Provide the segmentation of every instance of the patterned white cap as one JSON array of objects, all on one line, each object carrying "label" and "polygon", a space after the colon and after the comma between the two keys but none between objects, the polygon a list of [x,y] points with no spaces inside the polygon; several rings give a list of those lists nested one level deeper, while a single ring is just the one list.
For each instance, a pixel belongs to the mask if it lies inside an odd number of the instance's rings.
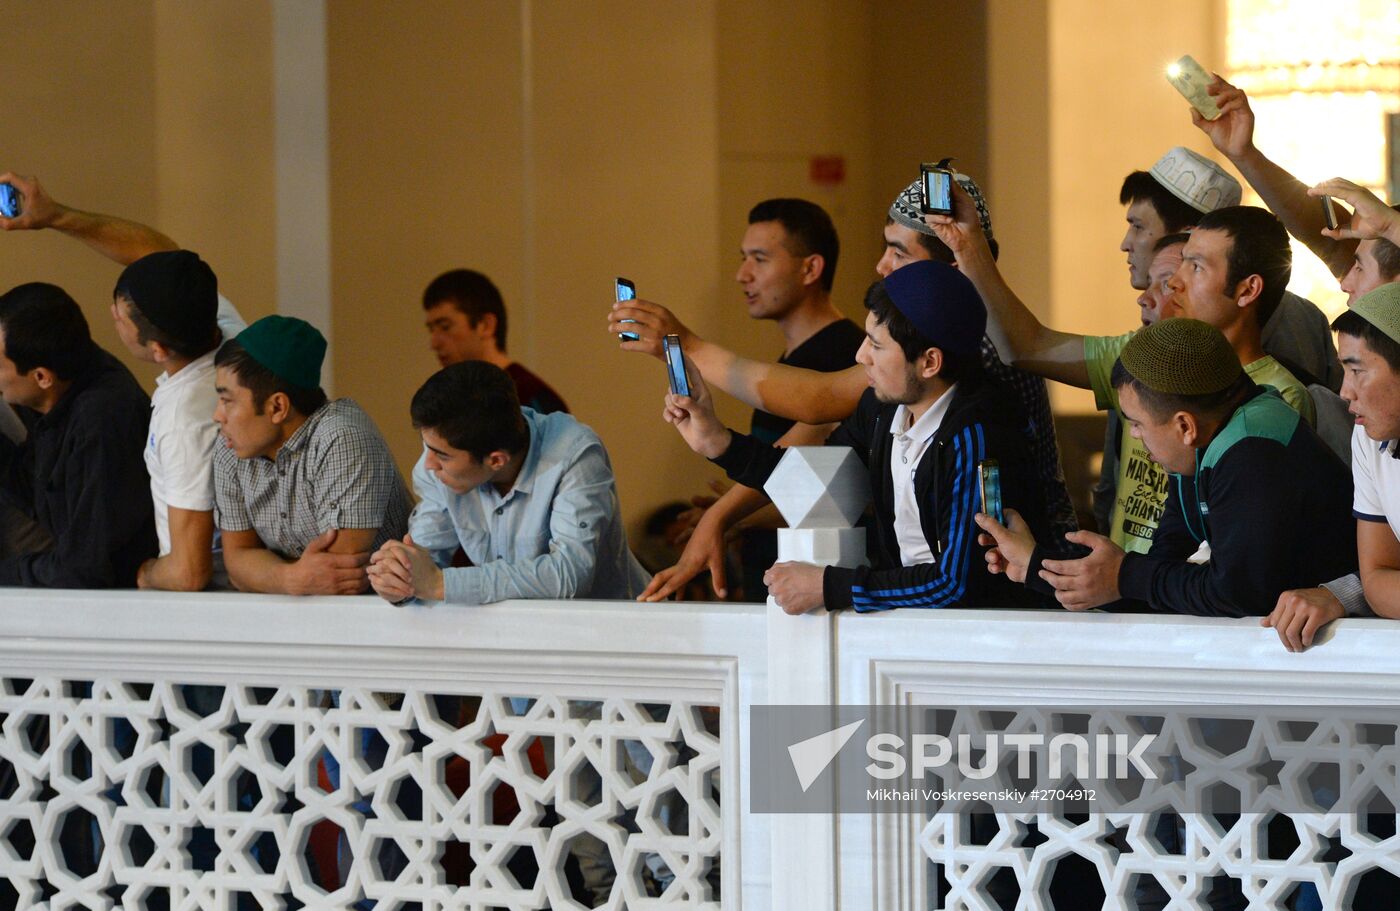
[{"label": "patterned white cap", "polygon": [[1240,184],[1216,163],[1185,147],[1174,147],[1152,166],[1149,172],[1154,179],[1179,199],[1203,213],[1240,204],[1242,193]]}]

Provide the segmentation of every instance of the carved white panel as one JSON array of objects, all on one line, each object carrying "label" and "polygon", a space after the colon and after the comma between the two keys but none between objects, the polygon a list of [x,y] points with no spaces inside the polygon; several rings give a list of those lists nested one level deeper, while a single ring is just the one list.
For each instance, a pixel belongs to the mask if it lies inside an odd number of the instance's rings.
[{"label": "carved white panel", "polygon": [[869,501],[869,473],[854,451],[848,447],[790,446],[764,485],[764,489],[791,528],[842,528],[854,525]]},{"label": "carved white panel", "polygon": [[[741,810],[739,708],[763,677],[763,609],[735,607],[703,612],[626,604],[512,605],[476,612],[427,609],[405,612],[367,598],[293,601],[315,619],[298,618],[265,599],[215,599],[188,613],[146,605],[75,606],[48,619],[14,609],[0,594],[0,909],[235,908],[519,909],[736,907],[766,890],[767,870],[751,859],[756,886],[740,888],[741,861],[767,855],[767,827]],[[742,851],[741,832],[756,830],[756,851]],[[106,627],[112,638],[78,635]]]}]

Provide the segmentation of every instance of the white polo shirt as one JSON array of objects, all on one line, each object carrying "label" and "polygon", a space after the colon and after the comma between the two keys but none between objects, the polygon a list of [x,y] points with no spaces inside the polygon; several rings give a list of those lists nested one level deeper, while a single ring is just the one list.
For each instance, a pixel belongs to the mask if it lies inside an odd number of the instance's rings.
[{"label": "white polo shirt", "polygon": [[[210,511],[214,509],[213,457],[218,440],[218,427],[212,418],[217,402],[214,362],[216,351],[211,351],[190,363],[173,375],[162,373],[157,379],[157,387],[151,398],[152,411],[144,460],[148,469],[161,557],[170,554],[171,548],[168,508],[172,507],[194,511]],[[231,302],[219,295],[218,323],[226,341],[246,326]]]},{"label": "white polo shirt", "polygon": [[1354,487],[1353,514],[1360,521],[1385,522],[1400,538],[1400,460],[1394,457],[1397,446],[1397,440],[1375,441],[1368,436],[1360,425],[1353,427],[1352,442],[1352,468]]},{"label": "white polo shirt", "polygon": [[909,566],[937,562],[924,534],[914,482],[914,476],[917,468],[948,410],[956,384],[953,385],[911,426],[909,409],[904,404],[897,407],[891,422],[890,432],[892,436],[890,467],[894,497],[894,528],[902,565]]}]

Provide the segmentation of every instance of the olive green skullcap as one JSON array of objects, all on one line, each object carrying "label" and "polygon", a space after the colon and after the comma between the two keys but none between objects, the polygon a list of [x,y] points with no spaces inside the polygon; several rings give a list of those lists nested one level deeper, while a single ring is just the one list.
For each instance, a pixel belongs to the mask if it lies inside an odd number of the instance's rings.
[{"label": "olive green skullcap", "polygon": [[1349,309],[1356,313],[1391,339],[1400,344],[1400,283],[1392,282],[1378,287],[1363,295],[1350,305]]},{"label": "olive green skullcap", "polygon": [[1205,395],[1222,391],[1237,382],[1243,370],[1237,354],[1219,329],[1198,320],[1182,318],[1172,318],[1160,321],[1137,332],[1119,356],[1123,366],[1137,381],[1156,392],[1177,395]]}]

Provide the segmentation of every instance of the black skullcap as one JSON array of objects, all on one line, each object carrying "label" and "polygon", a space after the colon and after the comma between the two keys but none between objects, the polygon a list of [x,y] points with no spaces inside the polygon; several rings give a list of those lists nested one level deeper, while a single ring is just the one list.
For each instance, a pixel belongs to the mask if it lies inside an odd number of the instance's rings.
[{"label": "black skullcap", "polygon": [[954,267],[931,260],[919,260],[892,272],[883,279],[884,287],[894,305],[931,345],[945,351],[970,355],[979,351],[986,324],[986,310],[978,293],[970,280]]},{"label": "black skullcap", "polygon": [[1202,321],[1184,318],[1171,318],[1160,321],[1137,332],[1120,354],[1120,360],[1127,372],[1145,386],[1159,393],[1190,396],[1211,394],[1225,390],[1238,380],[1243,370],[1238,356],[1220,330]]},{"label": "black skullcap", "polygon": [[125,297],[155,327],[176,341],[193,350],[200,350],[211,342],[217,323],[218,293],[216,276],[210,267],[195,253],[185,250],[152,253],[130,264],[122,273],[114,291],[114,297]]}]

